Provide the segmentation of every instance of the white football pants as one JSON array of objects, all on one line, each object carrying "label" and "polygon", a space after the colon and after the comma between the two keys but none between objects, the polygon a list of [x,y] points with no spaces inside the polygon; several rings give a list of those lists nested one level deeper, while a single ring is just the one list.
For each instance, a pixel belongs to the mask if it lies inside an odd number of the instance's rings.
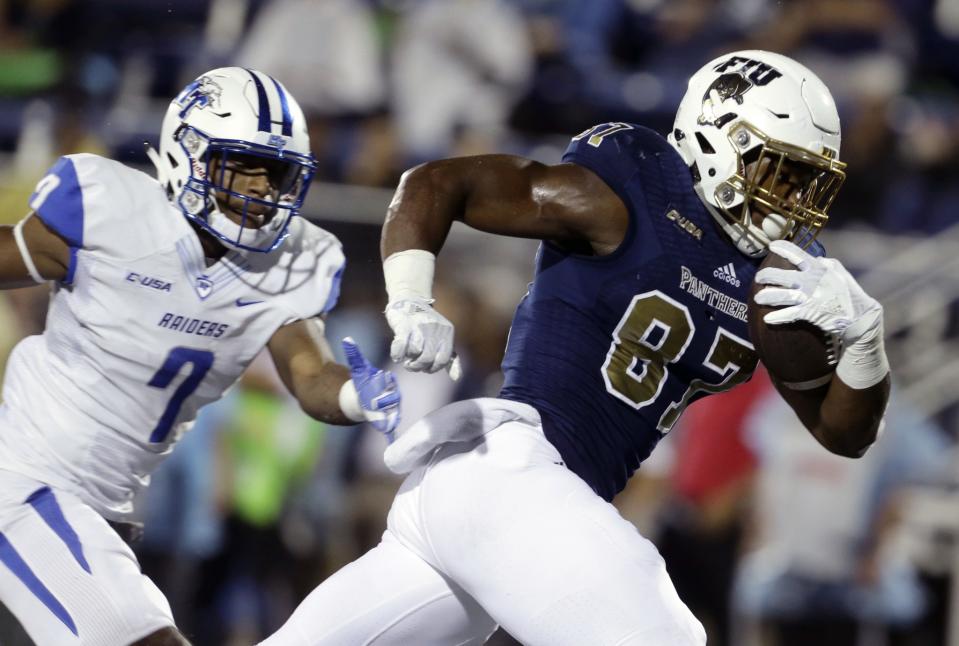
[{"label": "white football pants", "polygon": [[126,646],[162,628],[174,625],[169,604],[157,587],[141,573],[138,562],[130,549],[100,515],[75,496],[22,475],[0,469],[0,600],[18,619],[37,646]]},{"label": "white football pants", "polygon": [[486,418],[508,408],[522,418],[502,424],[475,441],[442,446],[427,464],[411,472],[394,500],[384,538],[378,546],[325,581],[305,599],[290,619],[264,646],[459,645],[483,643],[499,624],[524,644],[547,646],[702,646],[707,641],[702,626],[679,599],[656,548],[564,465],[556,449],[545,438],[536,412],[531,407],[501,400],[482,400]]}]

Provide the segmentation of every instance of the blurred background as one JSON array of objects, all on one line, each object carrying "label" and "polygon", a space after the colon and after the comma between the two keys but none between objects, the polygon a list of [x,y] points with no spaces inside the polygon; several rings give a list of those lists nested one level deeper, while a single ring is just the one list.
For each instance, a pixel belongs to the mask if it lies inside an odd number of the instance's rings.
[{"label": "blurred background", "polygon": [[[0,219],[9,224],[23,217],[32,187],[59,154],[98,152],[152,173],[142,143],[155,142],[166,105],[184,84],[208,68],[234,64],[258,68],[282,80],[305,109],[320,170],[303,213],[342,239],[348,260],[340,304],[327,322],[330,340],[351,334],[380,366],[388,361],[378,234],[393,187],[404,169],[427,159],[486,152],[516,153],[554,164],[571,136],[601,121],[635,121],[667,133],[689,75],[713,56],[732,49],[763,48],[791,55],[812,68],[830,86],[841,111],[848,177],[822,240],[886,307],[887,344],[896,382],[885,433],[862,461],[838,459],[817,446],[759,373],[746,387],[696,403],[615,503],[660,548],[681,595],[708,628],[711,646],[959,646],[959,405],[959,0],[0,0]],[[269,361],[261,361],[228,397],[207,409],[157,474],[140,507],[147,531],[136,548],[144,569],[168,595],[181,630],[199,646],[252,643],[276,629],[313,585],[378,542],[397,481],[381,464],[384,441],[371,429],[327,427],[305,418],[283,393]],[[535,242],[498,239],[457,228],[439,260],[437,307],[454,321],[466,376],[459,382],[399,371],[406,423],[456,398],[495,394],[511,314],[531,275]],[[43,287],[0,293],[0,357],[23,336],[42,331],[47,293]],[[20,644],[5,626],[2,644]],[[492,643],[515,644],[500,631]]]}]

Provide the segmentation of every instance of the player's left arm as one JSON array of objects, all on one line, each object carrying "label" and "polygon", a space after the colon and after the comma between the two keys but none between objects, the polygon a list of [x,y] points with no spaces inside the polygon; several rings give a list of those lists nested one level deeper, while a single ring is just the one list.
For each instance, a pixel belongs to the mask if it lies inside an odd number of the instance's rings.
[{"label": "player's left arm", "polygon": [[275,365],[284,384],[307,414],[320,421],[338,425],[350,425],[367,421],[390,438],[399,421],[400,396],[393,375],[388,371],[379,370],[368,362],[353,341],[346,338],[343,343],[349,366],[338,364],[325,337],[323,319],[315,318],[299,321],[283,326],[273,334],[267,346]]},{"label": "player's left arm", "polygon": [[757,274],[756,281],[766,286],[754,296],[757,303],[781,307],[765,315],[764,322],[772,325],[800,321],[808,322],[841,340],[841,353],[831,381],[820,388],[804,391],[793,390],[774,379],[777,389],[817,440],[832,452],[849,457],[860,457],[876,439],[888,400],[890,388],[889,367],[883,344],[883,310],[879,302],[867,294],[843,266],[835,259],[814,257],[790,242],[774,241],[769,250],[787,259],[795,266],[794,270],[767,268]]}]

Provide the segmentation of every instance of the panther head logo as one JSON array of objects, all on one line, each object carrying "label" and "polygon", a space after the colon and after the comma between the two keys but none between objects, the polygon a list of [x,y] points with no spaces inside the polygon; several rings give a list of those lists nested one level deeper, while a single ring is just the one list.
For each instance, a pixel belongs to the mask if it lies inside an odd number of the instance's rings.
[{"label": "panther head logo", "polygon": [[737,105],[743,105],[744,95],[753,88],[765,86],[783,76],[782,72],[761,61],[739,56],[733,56],[717,65],[712,70],[720,75],[709,86],[703,96],[703,113],[697,121],[702,125],[712,124],[720,128],[736,116],[731,111],[721,115],[716,113],[721,105],[729,99],[734,100]]},{"label": "panther head logo", "polygon": [[714,90],[719,94],[721,102],[731,98],[736,101],[737,104],[742,105],[743,101],[743,95],[755,85],[751,81],[741,74],[737,72],[721,74],[708,88],[703,98],[704,101],[710,98],[711,94]]},{"label": "panther head logo", "polygon": [[743,95],[754,87],[754,83],[742,74],[738,72],[728,72],[720,75],[707,89],[703,96],[703,111],[697,120],[700,125],[713,125],[720,128],[736,116],[733,112],[727,111],[723,114],[719,114],[718,109],[726,100],[731,99],[738,105],[743,105]]}]

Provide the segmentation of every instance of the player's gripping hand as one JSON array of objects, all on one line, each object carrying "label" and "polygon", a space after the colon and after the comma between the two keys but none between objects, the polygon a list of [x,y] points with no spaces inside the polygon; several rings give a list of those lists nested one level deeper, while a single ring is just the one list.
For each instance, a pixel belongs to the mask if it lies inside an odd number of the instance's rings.
[{"label": "player's gripping hand", "polygon": [[782,257],[795,266],[795,271],[768,267],[757,273],[756,282],[769,286],[756,293],[756,303],[782,308],[766,314],[763,320],[768,324],[780,324],[806,320],[827,333],[840,335],[844,342],[855,342],[870,328],[876,325],[882,316],[882,306],[864,291],[839,261],[831,258],[814,257],[791,242],[779,240],[770,243],[770,251]]},{"label": "player's gripping hand", "polygon": [[394,375],[389,371],[378,369],[365,358],[352,338],[347,337],[342,340],[342,345],[362,413],[364,419],[385,435],[392,443],[394,436],[394,432],[400,420],[400,396]]},{"label": "player's gripping hand", "polygon": [[429,301],[419,298],[412,297],[394,301],[388,304],[385,314],[394,336],[391,346],[391,358],[396,362],[401,362],[409,370],[433,373],[448,367],[454,380],[454,356],[453,347],[454,327],[452,323],[432,307]]},{"label": "player's gripping hand", "polygon": [[839,261],[831,258],[814,257],[793,243],[781,239],[770,243],[769,249],[795,266],[795,270],[767,267],[756,274],[756,281],[766,286],[754,295],[755,303],[782,308],[765,314],[764,321],[768,324],[782,324],[800,321],[809,322],[828,334],[840,338],[843,350],[836,372],[849,385],[855,388],[864,388],[879,382],[888,371],[882,344],[882,329],[883,309],[879,302],[867,294]]}]

